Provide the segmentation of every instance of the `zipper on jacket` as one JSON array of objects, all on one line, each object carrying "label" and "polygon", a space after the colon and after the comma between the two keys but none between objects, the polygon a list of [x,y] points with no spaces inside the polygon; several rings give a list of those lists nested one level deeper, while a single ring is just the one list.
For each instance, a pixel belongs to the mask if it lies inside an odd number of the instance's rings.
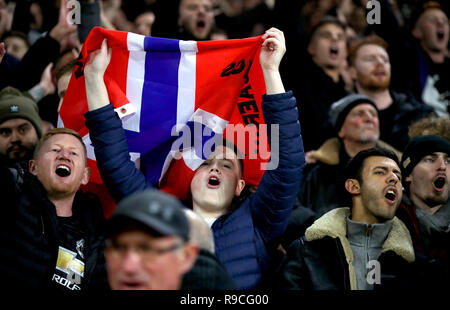
[{"label": "zipper on jacket", "polygon": [[45,236],[44,222],[43,219],[42,214],[40,214],[41,223],[42,227],[42,235]]}]

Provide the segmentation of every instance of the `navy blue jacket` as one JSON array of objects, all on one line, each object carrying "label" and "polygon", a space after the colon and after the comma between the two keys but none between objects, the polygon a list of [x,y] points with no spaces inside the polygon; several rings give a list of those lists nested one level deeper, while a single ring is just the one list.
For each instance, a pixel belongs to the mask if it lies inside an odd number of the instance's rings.
[{"label": "navy blue jacket", "polygon": [[[239,208],[234,208],[216,220],[212,226],[215,242],[217,256],[224,265],[239,288],[246,289],[255,288],[263,275],[271,268],[269,249],[277,244],[287,225],[301,180],[304,163],[304,153],[296,102],[291,92],[281,94],[271,95],[264,95],[262,105],[265,122],[269,124],[279,124],[279,163],[276,169],[266,171],[263,176],[256,192],[243,201]],[[143,175],[130,160],[126,139],[120,119],[114,111],[112,105],[86,113],[86,124],[90,131],[90,138],[94,145],[98,168],[105,183],[116,200],[120,199],[134,192],[150,186]],[[270,150],[275,150],[273,142]]]}]

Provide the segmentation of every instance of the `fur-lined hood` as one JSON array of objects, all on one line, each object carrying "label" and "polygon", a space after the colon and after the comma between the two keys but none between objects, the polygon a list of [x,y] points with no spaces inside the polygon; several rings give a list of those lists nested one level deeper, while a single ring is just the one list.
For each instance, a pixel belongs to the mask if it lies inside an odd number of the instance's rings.
[{"label": "fur-lined hood", "polygon": [[[314,150],[310,152],[309,156],[314,159],[328,165],[339,165],[339,154],[341,146],[342,145],[340,139],[336,137],[328,139],[324,142],[318,150]],[[377,146],[385,148],[394,151],[397,155],[400,160],[402,153],[397,150],[389,144],[380,140],[377,142]]]},{"label": "fur-lined hood", "polygon": [[[338,208],[330,211],[315,221],[305,232],[305,239],[308,241],[312,241],[321,239],[327,236],[334,238],[339,238],[343,248],[349,268],[351,289],[356,289],[356,275],[353,266],[353,253],[349,242],[346,236],[346,219],[350,213],[350,208]],[[392,221],[392,227],[382,247],[381,254],[388,251],[392,251],[410,263],[414,262],[415,256],[411,238],[408,230],[402,221],[395,216]]]}]

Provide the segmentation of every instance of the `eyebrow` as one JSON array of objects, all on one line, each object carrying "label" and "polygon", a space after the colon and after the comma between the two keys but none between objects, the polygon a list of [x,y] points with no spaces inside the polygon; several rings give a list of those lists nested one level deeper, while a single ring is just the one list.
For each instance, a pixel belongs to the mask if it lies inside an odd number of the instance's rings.
[{"label": "eyebrow", "polygon": [[[381,169],[385,171],[386,171],[390,170],[386,167],[384,166],[377,166],[372,169],[374,170]],[[393,169],[393,172],[396,173],[400,174],[401,176],[401,171],[398,169]]]}]

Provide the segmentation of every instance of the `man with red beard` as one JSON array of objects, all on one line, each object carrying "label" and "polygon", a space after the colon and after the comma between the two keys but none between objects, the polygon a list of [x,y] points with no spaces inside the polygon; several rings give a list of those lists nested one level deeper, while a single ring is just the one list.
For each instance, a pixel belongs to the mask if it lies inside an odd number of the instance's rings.
[{"label": "man with red beard", "polygon": [[406,227],[394,214],[400,204],[402,195],[401,172],[396,154],[384,149],[372,148],[360,152],[350,160],[345,169],[345,189],[351,198],[350,207],[343,207],[331,210],[313,223],[306,231],[305,236],[293,243],[289,249],[286,258],[281,267],[278,287],[285,289],[327,290],[347,290],[404,289],[414,285],[415,272],[413,272],[415,257],[410,235]]},{"label": "man with red beard", "polygon": [[450,199],[450,142],[438,136],[433,135],[415,136],[407,146],[403,154],[401,162],[405,192],[401,206],[398,211],[398,215],[407,226],[411,234],[415,250],[417,255],[426,267],[424,274],[432,278],[428,284],[440,289],[449,286],[450,272]]},{"label": "man with red beard", "polygon": [[391,76],[391,66],[387,50],[387,44],[384,40],[377,36],[373,35],[356,42],[349,52],[349,58],[350,74],[355,83],[355,91],[360,94],[366,95],[374,101],[377,106],[379,111],[380,129],[380,138],[394,147],[399,150],[403,150],[409,140],[408,133],[408,126],[415,121],[434,113],[432,108],[416,100],[411,96],[404,94],[394,92],[389,89]]},{"label": "man with red beard", "polygon": [[28,162],[32,157],[34,149],[42,133],[42,121],[39,115],[38,108],[32,97],[27,95],[12,87],[6,87],[0,93],[0,155],[3,159],[4,163],[11,167],[16,166],[18,163],[22,169],[27,169]]}]

